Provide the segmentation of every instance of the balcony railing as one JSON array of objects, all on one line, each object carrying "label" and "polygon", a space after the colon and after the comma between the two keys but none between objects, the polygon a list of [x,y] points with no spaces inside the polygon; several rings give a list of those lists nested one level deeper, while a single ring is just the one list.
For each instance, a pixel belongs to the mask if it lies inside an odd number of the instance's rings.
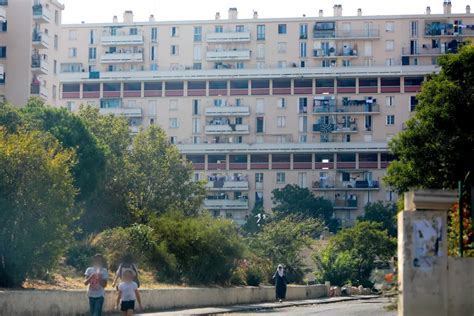
[{"label": "balcony railing", "polygon": [[99,110],[101,115],[111,115],[122,116],[132,118],[138,118],[142,117],[142,109],[140,108],[102,108]]},{"label": "balcony railing", "polygon": [[225,125],[207,125],[205,128],[205,133],[208,134],[248,134],[249,132],[249,126],[244,124],[227,124]]},{"label": "balcony railing", "polygon": [[206,108],[205,112],[206,116],[246,116],[250,115],[250,109],[249,107],[241,106],[225,106],[221,107],[212,107]]},{"label": "balcony railing", "polygon": [[245,210],[249,208],[249,203],[247,199],[230,200],[224,199],[205,199],[204,202],[204,207],[208,209],[215,210]]},{"label": "balcony railing", "polygon": [[358,206],[358,199],[356,198],[349,198],[347,199],[335,199],[334,202],[334,208],[337,209],[356,209]]},{"label": "balcony railing", "polygon": [[344,190],[350,191],[351,190],[379,190],[380,186],[378,181],[370,181],[366,180],[362,181],[339,181],[321,180],[314,182],[312,188],[315,190],[327,190],[331,191]]},{"label": "balcony railing", "polygon": [[358,57],[358,52],[356,49],[348,48],[346,49],[337,50],[335,49],[326,49],[328,50],[320,49],[314,49],[313,52],[313,57],[318,58],[326,58],[337,57],[350,58],[354,58]]},{"label": "balcony railing", "polygon": [[144,43],[144,39],[143,35],[116,35],[114,36],[110,35],[106,35],[101,37],[101,44],[104,45],[143,45]]},{"label": "balcony railing", "polygon": [[368,28],[370,29],[356,30],[314,30],[313,38],[324,38],[345,39],[375,39],[380,38],[380,32],[378,28]]},{"label": "balcony railing", "polygon": [[206,39],[206,41],[211,43],[214,42],[216,43],[221,42],[248,42],[252,39],[251,38],[250,32],[223,32],[219,33],[211,33],[207,34]]},{"label": "balcony railing", "polygon": [[34,55],[33,57],[32,55],[32,60],[31,67],[34,72],[42,74],[47,74],[48,72],[48,64],[44,57],[40,55]]},{"label": "balcony railing", "polygon": [[242,50],[236,50],[214,51],[208,51],[206,55],[206,59],[209,61],[213,61],[240,60],[250,60],[251,56],[251,54],[250,50],[246,49]]},{"label": "balcony railing", "polygon": [[249,184],[248,180],[244,177],[241,179],[236,179],[232,177],[211,177],[206,185],[206,190],[221,191],[249,191]]},{"label": "balcony railing", "polygon": [[339,126],[339,125],[335,123],[331,123],[327,124],[315,123],[317,124],[313,124],[313,132],[320,133],[357,133],[358,131],[357,124],[353,123],[348,126]]},{"label": "balcony railing", "polygon": [[101,56],[101,62],[104,63],[120,63],[139,62],[143,62],[143,53],[139,52],[140,53],[107,53]]},{"label": "balcony railing", "polygon": [[48,97],[47,89],[43,85],[37,84],[31,84],[30,90],[30,94],[33,96],[37,96],[43,98],[43,99],[47,99]]},{"label": "balcony railing", "polygon": [[33,19],[38,22],[48,23],[49,22],[51,18],[51,14],[49,10],[47,8],[40,4],[36,4],[38,5],[33,5],[32,10],[33,8]]},{"label": "balcony railing", "polygon": [[440,55],[445,53],[445,51],[440,47],[433,48],[427,45],[421,45],[423,46],[407,47],[403,47],[402,50],[402,55],[406,56],[410,56],[415,55],[413,56],[420,55]]},{"label": "balcony railing", "polygon": [[48,48],[49,46],[49,39],[48,35],[35,31],[33,32],[32,41],[33,45],[39,48]]}]

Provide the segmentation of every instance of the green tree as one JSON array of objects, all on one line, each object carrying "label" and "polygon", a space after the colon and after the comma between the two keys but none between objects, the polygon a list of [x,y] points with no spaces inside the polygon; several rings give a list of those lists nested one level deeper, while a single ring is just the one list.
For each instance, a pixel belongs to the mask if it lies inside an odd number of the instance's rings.
[{"label": "green tree", "polygon": [[127,197],[130,184],[128,175],[130,167],[127,160],[130,145],[132,141],[128,124],[127,119],[123,117],[110,115],[106,116],[100,114],[98,109],[93,107],[88,106],[80,108],[79,116],[89,130],[96,138],[101,147],[104,148],[105,160],[104,176],[100,180],[98,193],[87,201],[84,214],[80,221],[81,226],[85,232],[89,233],[94,232],[99,232],[106,229],[118,226],[126,226],[131,224],[133,219],[127,207]]},{"label": "green tree", "polygon": [[231,221],[214,219],[207,215],[202,215],[191,217],[187,216],[181,212],[169,212],[153,220],[150,225],[153,229],[156,250],[149,253],[149,259],[155,266],[161,279],[196,284],[228,284],[237,265],[239,259],[242,259],[245,248],[236,226]]},{"label": "green tree", "polygon": [[177,147],[169,143],[163,130],[156,126],[152,126],[135,137],[129,154],[128,161],[130,168],[129,178],[131,183],[128,194],[128,207],[138,219],[147,221],[153,215],[161,214],[169,210],[179,210],[189,215],[196,215],[201,207],[205,194],[205,188],[203,183],[193,181],[192,177],[193,171],[192,167],[182,156]]},{"label": "green tree", "polygon": [[323,249],[315,254],[314,258],[318,269],[316,273],[317,280],[321,282],[330,281],[335,284],[341,285],[347,281],[355,285],[371,286],[369,279],[372,270],[374,269],[376,260],[388,260],[395,254],[396,248],[396,240],[388,235],[387,231],[383,230],[381,223],[367,222],[357,222],[354,227],[343,229],[330,239],[329,244]]},{"label": "green tree", "polygon": [[260,205],[255,205],[248,217],[246,222],[242,227],[243,231],[247,233],[248,234],[254,234],[260,231],[268,220],[270,215],[266,213],[264,208]]},{"label": "green tree", "polygon": [[423,85],[421,93],[417,97],[419,101],[414,117],[407,122],[405,130],[396,136],[390,144],[391,151],[396,155],[397,159],[390,164],[385,181],[399,192],[405,192],[412,188],[456,188],[458,181],[467,179],[467,184],[472,185],[474,181],[474,125],[472,121],[474,116],[474,45],[466,45],[456,54],[450,54],[440,57],[441,70],[439,74],[431,75]]},{"label": "green tree", "polygon": [[397,208],[396,204],[392,203],[385,203],[381,201],[376,202],[367,204],[364,209],[364,215],[358,218],[359,221],[376,222],[382,224],[382,229],[387,231],[391,237],[397,237]]},{"label": "green tree", "polygon": [[[249,239],[249,243],[251,250],[258,256],[262,258],[268,258],[276,270],[277,264],[283,264],[286,268],[290,282],[301,283],[305,272],[305,265],[301,254],[304,249],[311,246],[314,237],[319,236],[323,229],[323,226],[319,220],[312,218],[302,220],[296,217],[288,217],[267,223],[259,233]],[[267,278],[270,279],[270,274]]]},{"label": "green tree", "polygon": [[332,202],[321,197],[317,197],[307,188],[302,188],[297,185],[287,185],[281,189],[276,189],[272,191],[272,199],[275,205],[273,210],[278,217],[285,217],[289,215],[295,215],[304,218],[316,218],[321,220],[333,232],[337,230],[339,226],[337,219],[333,218],[334,212]]},{"label": "green tree", "polygon": [[92,196],[96,191],[104,170],[105,162],[104,152],[97,142],[96,138],[92,135],[79,116],[73,114],[62,108],[54,108],[46,106],[43,101],[37,98],[32,98],[20,111],[24,124],[29,129],[46,131],[53,135],[60,143],[63,148],[68,149],[75,149],[77,156],[77,162],[73,169],[73,173],[75,180],[75,186],[79,189],[78,200],[83,201]]},{"label": "green tree", "polygon": [[0,126],[4,128],[7,132],[12,133],[16,131],[18,127],[22,124],[22,119],[20,114],[17,109],[16,109],[10,104],[6,102],[2,103],[0,103]]},{"label": "green tree", "polygon": [[57,140],[47,133],[36,131],[26,132],[22,130],[14,134],[7,134],[4,129],[0,129],[0,283],[0,287],[20,286],[27,277],[43,276],[47,271],[56,264],[66,247],[71,236],[69,226],[75,218],[72,209],[76,193],[73,182],[71,171],[74,166],[74,154],[72,150],[63,150]]}]

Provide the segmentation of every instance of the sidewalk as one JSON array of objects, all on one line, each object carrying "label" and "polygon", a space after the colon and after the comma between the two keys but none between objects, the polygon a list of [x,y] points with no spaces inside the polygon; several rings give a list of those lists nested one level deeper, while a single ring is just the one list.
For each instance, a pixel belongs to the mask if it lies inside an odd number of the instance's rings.
[{"label": "sidewalk", "polygon": [[269,310],[274,309],[308,305],[336,303],[340,302],[372,299],[380,296],[374,295],[368,295],[366,296],[336,297],[328,298],[322,298],[309,300],[291,301],[281,303],[277,302],[257,304],[241,305],[217,307],[199,308],[183,310],[162,312],[137,314],[135,315],[150,316],[165,316],[188,315],[212,315],[229,313],[242,312],[261,310]]}]

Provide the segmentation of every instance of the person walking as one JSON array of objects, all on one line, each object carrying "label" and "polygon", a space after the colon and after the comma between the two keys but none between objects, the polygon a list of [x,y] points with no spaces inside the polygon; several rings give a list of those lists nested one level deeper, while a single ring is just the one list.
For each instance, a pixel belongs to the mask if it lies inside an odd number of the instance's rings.
[{"label": "person walking", "polygon": [[273,278],[275,281],[276,299],[281,303],[286,297],[287,285],[287,281],[284,270],[283,265],[279,264],[277,270],[274,275]]},{"label": "person walking", "polygon": [[84,284],[89,287],[87,293],[89,300],[89,307],[91,316],[101,316],[104,302],[105,292],[105,288],[107,285],[108,278],[108,274],[104,257],[99,254],[95,254],[92,259],[92,266],[87,268],[85,272],[85,279]]},{"label": "person walking", "polygon": [[135,302],[137,301],[139,305],[140,309],[143,309],[137,283],[134,281],[135,275],[133,271],[125,268],[122,272],[122,281],[118,287],[118,294],[116,304],[116,309],[119,309],[119,303],[120,305],[120,310],[123,316],[132,316],[135,309]]},{"label": "person walking", "polygon": [[132,271],[134,274],[134,281],[137,285],[138,289],[140,287],[140,283],[138,270],[136,265],[133,262],[133,257],[129,254],[125,254],[122,259],[122,263],[119,266],[115,274],[115,275],[112,286],[115,288],[118,284],[118,280],[122,281],[123,279],[123,271],[128,270]]}]

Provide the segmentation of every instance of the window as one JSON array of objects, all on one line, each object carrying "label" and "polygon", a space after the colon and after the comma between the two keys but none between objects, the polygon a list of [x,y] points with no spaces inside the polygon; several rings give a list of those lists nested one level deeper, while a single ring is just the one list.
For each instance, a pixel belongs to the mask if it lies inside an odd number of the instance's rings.
[{"label": "window", "polygon": [[195,135],[196,134],[200,133],[200,119],[198,118],[193,118],[192,121],[192,131]]},{"label": "window", "polygon": [[75,30],[69,30],[68,37],[68,38],[70,41],[77,40],[77,31]]},{"label": "window", "polygon": [[284,116],[278,116],[277,119],[277,127],[281,128],[286,126],[286,117]]},{"label": "window", "polygon": [[298,99],[298,113],[302,114],[306,114],[307,113],[307,109],[308,99],[305,97],[303,97]]},{"label": "window", "polygon": [[301,116],[303,117],[299,117],[298,122],[299,120],[298,128],[300,133],[305,133],[307,132],[308,120],[307,116]]},{"label": "window", "polygon": [[410,112],[414,112],[416,109],[416,107],[418,103],[418,98],[417,100],[416,96],[410,96]]},{"label": "window", "polygon": [[256,185],[258,183],[263,184],[264,180],[264,176],[263,173],[256,173],[255,176],[255,181]]},{"label": "window", "polygon": [[192,101],[192,111],[193,115],[200,115],[200,102],[201,104],[200,100],[195,99],[195,100]]},{"label": "window", "polygon": [[351,67],[352,65],[352,64],[351,60],[342,60],[342,66],[345,67]]},{"label": "window", "polygon": [[396,62],[394,58],[387,58],[385,61],[385,65],[388,66],[395,66],[396,64]]},{"label": "window", "polygon": [[201,45],[195,45],[194,48],[193,57],[195,61],[200,61],[201,59]]},{"label": "window", "polygon": [[299,53],[301,58],[303,58],[307,57],[307,43],[305,42],[300,42],[299,45]]},{"label": "window", "polygon": [[235,64],[235,68],[238,69],[244,69],[244,63],[242,62],[238,62]]},{"label": "window", "polygon": [[134,27],[132,28],[130,28],[129,31],[129,35],[138,35],[138,29]]},{"label": "window", "polygon": [[418,21],[410,21],[410,33],[411,37],[417,37],[418,35]]},{"label": "window", "polygon": [[172,144],[176,144],[177,142],[177,137],[175,136],[170,136],[170,143]]},{"label": "window", "polygon": [[59,23],[60,18],[59,17],[59,11],[55,10],[54,19],[55,24],[58,25]]},{"label": "window", "polygon": [[57,51],[59,44],[59,39],[58,35],[54,35],[54,49],[56,49]]},{"label": "window", "polygon": [[152,42],[156,42],[158,38],[158,31],[157,27],[152,27],[151,30],[151,40]]},{"label": "window", "polygon": [[298,186],[302,188],[306,188],[307,186],[307,174],[305,173],[298,173]]},{"label": "window", "polygon": [[169,102],[169,111],[177,111],[178,109],[178,100],[176,99],[171,99]]},{"label": "window", "polygon": [[258,44],[257,47],[257,58],[260,59],[264,59],[265,57],[265,45],[263,44]]},{"label": "window", "polygon": [[202,68],[202,63],[198,62],[200,63],[193,63],[193,69],[196,70],[201,70]]},{"label": "window", "polygon": [[97,49],[94,47],[90,47],[89,50],[88,56],[89,60],[96,60],[97,54]]},{"label": "window", "polygon": [[395,96],[386,96],[386,106],[394,106],[395,104]]},{"label": "window", "polygon": [[385,26],[386,32],[394,32],[395,30],[395,22],[391,21],[387,21]]},{"label": "window", "polygon": [[286,62],[285,60],[281,60],[277,62],[277,68],[286,68]]},{"label": "window", "polygon": [[201,42],[202,40],[202,27],[200,26],[196,26],[198,27],[194,27],[194,41],[197,42]]},{"label": "window", "polygon": [[169,121],[169,127],[172,128],[176,128],[180,127],[178,125],[178,118],[170,118]]},{"label": "window", "polygon": [[285,42],[278,42],[277,46],[278,50],[278,53],[286,53],[287,51],[287,43]]},{"label": "window", "polygon": [[215,33],[223,33],[223,27],[222,25],[219,25],[215,26]]},{"label": "window", "polygon": [[93,45],[97,43],[96,42],[95,30],[90,30],[89,35],[89,45]]},{"label": "window", "polygon": [[393,115],[387,115],[386,118],[386,124],[389,125],[394,125],[395,123],[395,116]]},{"label": "window", "polygon": [[56,74],[57,74],[57,60],[54,60],[53,65],[53,73]]},{"label": "window", "polygon": [[150,51],[150,60],[152,61],[156,61],[157,59],[157,55],[158,47],[156,46],[151,46]]},{"label": "window", "polygon": [[179,28],[175,26],[173,26],[172,28],[171,26],[170,32],[170,36],[173,37],[178,37],[179,35]]},{"label": "window", "polygon": [[278,108],[282,109],[286,108],[287,104],[286,99],[284,98],[279,98],[278,101]]},{"label": "window", "polygon": [[170,52],[172,56],[177,56],[179,53],[179,46],[177,45],[171,45],[171,47]]},{"label": "window", "polygon": [[194,136],[193,139],[193,144],[200,144],[201,142],[200,136]]},{"label": "window", "polygon": [[256,133],[264,133],[264,117],[257,117],[256,120]]},{"label": "window", "polygon": [[287,25],[285,24],[278,24],[278,34],[287,34]]},{"label": "window", "polygon": [[0,46],[0,58],[6,58],[7,56],[7,48],[6,46],[2,46],[1,48]]},{"label": "window", "polygon": [[257,40],[265,40],[265,25],[257,25]]},{"label": "window", "polygon": [[285,172],[277,172],[276,176],[276,180],[277,184],[285,184],[286,180],[286,176]]},{"label": "window", "polygon": [[299,28],[300,38],[301,39],[307,39],[308,37],[308,25],[306,24],[300,24]]},{"label": "window", "polygon": [[235,32],[244,32],[245,30],[244,25],[236,25],[235,30]]},{"label": "window", "polygon": [[256,101],[256,113],[259,114],[263,114],[265,111],[265,100],[261,98],[258,98]]},{"label": "window", "polygon": [[77,48],[69,48],[68,52],[68,56],[71,58],[73,58],[77,57]]},{"label": "window", "polygon": [[386,40],[385,45],[385,50],[388,51],[394,51],[394,45],[395,47],[394,40]]}]

